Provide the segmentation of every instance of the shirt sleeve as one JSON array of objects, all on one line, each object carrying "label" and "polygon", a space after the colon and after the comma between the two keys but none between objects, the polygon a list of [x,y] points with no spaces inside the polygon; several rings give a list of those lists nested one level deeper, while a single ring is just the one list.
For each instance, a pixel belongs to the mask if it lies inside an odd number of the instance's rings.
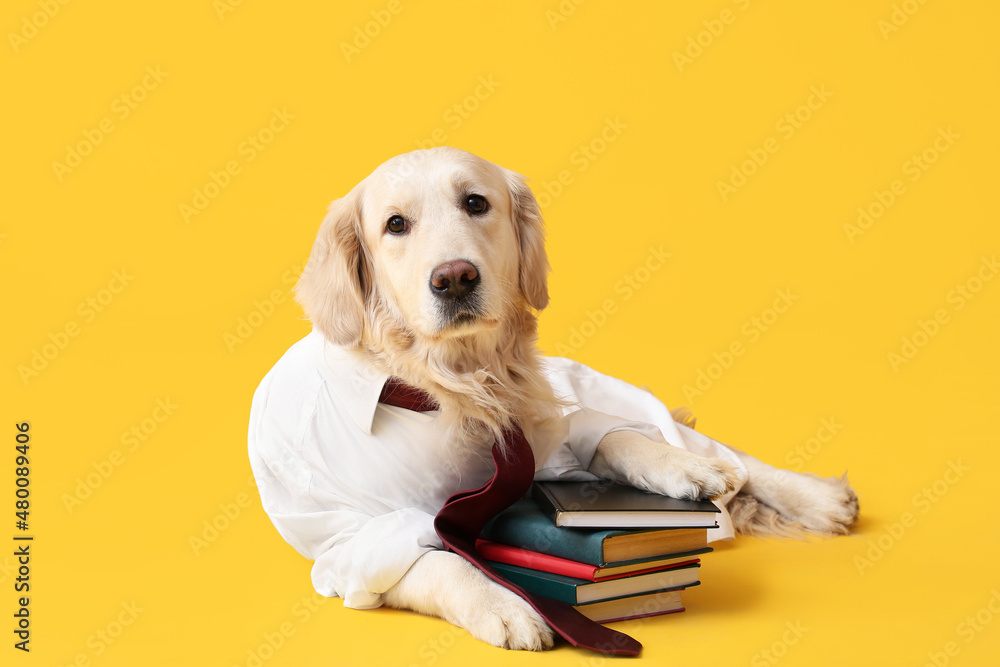
[{"label": "shirt sleeve", "polygon": [[321,595],[343,597],[345,607],[360,609],[381,607],[381,594],[393,587],[419,557],[428,551],[444,548],[434,528],[434,517],[420,509],[408,508],[373,517],[357,515],[358,528],[340,533],[333,543],[315,557],[311,575],[314,587]]},{"label": "shirt sleeve", "polygon": [[601,440],[609,433],[621,430],[635,431],[653,440],[664,442],[659,430],[651,424],[626,419],[585,407],[578,407],[567,412],[559,426],[537,427],[530,433],[526,434],[536,454],[535,481],[592,481],[598,478],[587,470]]},{"label": "shirt sleeve", "polygon": [[739,481],[734,490],[714,502],[722,511],[719,517],[719,528],[709,532],[709,540],[732,539],[734,532],[731,519],[725,506],[747,480],[746,467],[730,449],[705,435],[675,422],[667,406],[648,391],[616,378],[602,374],[580,363],[563,358],[547,357],[543,359],[543,370],[557,394],[571,406],[565,417],[566,425],[561,433],[549,432],[541,439],[548,442],[546,456],[536,471],[535,480],[589,481],[596,478],[587,469],[601,439],[608,433],[620,430],[635,431],[654,441],[666,443],[689,451],[700,456],[723,458],[737,470]]},{"label": "shirt sleeve", "polygon": [[622,410],[623,405],[634,402],[629,390],[647,393],[620,380],[603,375],[581,364],[562,358],[544,358],[542,369],[558,397],[566,403],[562,424],[536,427],[530,435],[540,443],[533,447],[540,462],[534,478],[538,481],[589,481],[597,478],[587,470],[601,440],[609,433],[622,430],[637,432],[654,441],[668,442],[658,425],[648,418],[648,411],[634,410]]},{"label": "shirt sleeve", "polygon": [[264,509],[281,536],[303,556],[313,560],[312,581],[317,592],[327,597],[340,596],[347,607],[363,609],[381,606],[381,594],[396,584],[414,562],[426,551],[444,548],[433,527],[433,516],[419,509],[409,508],[379,514],[351,500],[348,493],[339,498],[317,497],[312,487],[315,471],[308,461],[312,418],[320,385],[304,392],[301,384],[292,391],[269,373],[254,395],[248,436],[250,460]]}]

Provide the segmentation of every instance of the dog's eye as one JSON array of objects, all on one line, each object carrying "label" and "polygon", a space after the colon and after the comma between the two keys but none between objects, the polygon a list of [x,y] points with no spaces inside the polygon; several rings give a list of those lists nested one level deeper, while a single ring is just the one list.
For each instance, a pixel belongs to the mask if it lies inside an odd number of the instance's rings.
[{"label": "dog's eye", "polygon": [[407,225],[405,220],[402,216],[396,215],[389,218],[386,227],[387,231],[392,234],[404,234],[407,230]]},{"label": "dog's eye", "polygon": [[485,213],[488,208],[488,204],[486,200],[483,196],[475,194],[467,195],[464,201],[464,204],[469,213],[476,215]]}]

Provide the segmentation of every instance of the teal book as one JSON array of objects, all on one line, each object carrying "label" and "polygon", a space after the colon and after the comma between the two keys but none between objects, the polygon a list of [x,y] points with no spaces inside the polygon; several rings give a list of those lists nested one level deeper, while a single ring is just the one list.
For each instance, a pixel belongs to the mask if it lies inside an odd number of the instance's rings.
[{"label": "teal book", "polygon": [[685,588],[699,584],[699,563],[676,568],[595,582],[507,564],[489,561],[490,565],[510,581],[533,593],[560,600],[572,605],[576,605],[655,592]]},{"label": "teal book", "polygon": [[587,529],[557,527],[532,499],[523,498],[496,516],[486,525],[481,534],[483,539],[600,567],[616,567],[651,560],[661,559],[674,555],[696,555],[707,552],[707,528],[683,528],[651,530]]}]

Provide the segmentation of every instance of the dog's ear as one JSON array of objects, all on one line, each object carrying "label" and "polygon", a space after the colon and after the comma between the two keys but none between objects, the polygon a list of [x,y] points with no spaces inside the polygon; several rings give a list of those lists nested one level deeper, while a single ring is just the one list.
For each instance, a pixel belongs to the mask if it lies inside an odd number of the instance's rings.
[{"label": "dog's ear", "polygon": [[356,187],[346,196],[333,202],[321,225],[306,266],[295,288],[296,299],[312,323],[329,340],[335,344],[346,347],[356,346],[361,340],[363,326],[367,271],[361,237],[360,210],[360,187]]},{"label": "dog's ear", "polygon": [[544,244],[544,231],[542,219],[537,201],[521,175],[508,170],[506,175],[511,201],[512,216],[518,236],[520,249],[519,276],[520,288],[529,305],[539,311],[548,305],[547,278],[549,266]]}]

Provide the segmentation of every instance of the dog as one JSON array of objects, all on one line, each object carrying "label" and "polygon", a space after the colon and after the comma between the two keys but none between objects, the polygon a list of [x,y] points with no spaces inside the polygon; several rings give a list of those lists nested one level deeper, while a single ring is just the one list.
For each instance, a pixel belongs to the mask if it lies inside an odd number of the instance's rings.
[{"label": "dog", "polygon": [[[572,362],[545,360],[536,349],[537,313],[548,306],[547,276],[549,269],[539,206],[521,175],[456,148],[438,147],[392,157],[328,209],[295,294],[314,331],[289,351],[260,384],[251,410],[250,457],[265,509],[281,534],[302,554],[315,560],[312,579],[319,593],[344,597],[346,607],[367,608],[385,605],[441,617],[496,646],[537,651],[553,646],[553,632],[525,600],[495,582],[458,555],[444,550],[432,527],[433,515],[450,494],[477,486],[490,477],[489,450],[512,425],[522,428],[535,454],[538,478],[604,478],[677,498],[722,499],[737,533],[771,536],[847,534],[858,515],[858,501],[847,480],[776,469],[747,454],[698,435],[713,456],[702,456],[678,445],[698,439],[647,392]],[[379,389],[392,376],[429,394],[440,406],[436,414],[417,414],[375,404]],[[608,404],[622,415],[606,414]]]}]

